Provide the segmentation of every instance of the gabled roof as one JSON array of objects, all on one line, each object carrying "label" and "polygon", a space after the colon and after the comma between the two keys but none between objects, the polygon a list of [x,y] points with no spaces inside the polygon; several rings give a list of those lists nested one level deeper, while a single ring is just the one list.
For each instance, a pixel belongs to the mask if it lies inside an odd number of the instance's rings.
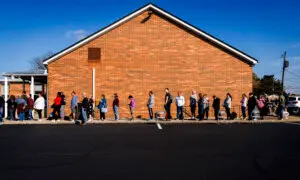
[{"label": "gabled roof", "polygon": [[166,11],[162,9],[151,3],[150,3],[122,18],[111,24],[83,39],[50,57],[42,63],[46,65],[64,55],[89,42],[100,36],[113,29],[117,27],[123,23],[128,21],[142,13],[148,10],[151,10],[157,13],[158,13],[166,18],[171,20],[194,33],[221,47],[244,60],[248,63],[252,65],[257,64],[258,60],[235,48],[211,35],[200,29],[186,22]]}]

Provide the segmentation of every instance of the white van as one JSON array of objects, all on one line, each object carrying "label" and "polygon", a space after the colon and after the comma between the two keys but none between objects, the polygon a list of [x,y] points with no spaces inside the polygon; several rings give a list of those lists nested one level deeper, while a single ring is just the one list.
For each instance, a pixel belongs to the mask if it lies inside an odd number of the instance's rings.
[{"label": "white van", "polygon": [[300,98],[297,96],[291,96],[288,101],[287,108],[289,112],[295,115],[300,114]]}]

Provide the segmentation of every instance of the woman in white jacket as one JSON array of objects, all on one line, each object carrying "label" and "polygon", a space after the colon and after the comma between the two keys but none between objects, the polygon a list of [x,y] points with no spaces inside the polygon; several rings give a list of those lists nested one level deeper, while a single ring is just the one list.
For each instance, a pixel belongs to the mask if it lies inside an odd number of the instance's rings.
[{"label": "woman in white jacket", "polygon": [[45,101],[41,93],[39,93],[38,96],[39,96],[36,100],[34,104],[34,109],[38,112],[39,120],[39,122],[42,118],[42,112],[44,109],[45,105]]}]

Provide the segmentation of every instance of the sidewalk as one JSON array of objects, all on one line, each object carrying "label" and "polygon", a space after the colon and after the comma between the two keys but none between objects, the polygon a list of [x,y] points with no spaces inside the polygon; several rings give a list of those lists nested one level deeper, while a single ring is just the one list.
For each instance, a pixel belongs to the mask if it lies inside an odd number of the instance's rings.
[{"label": "sidewalk", "polygon": [[[135,124],[140,123],[138,124],[147,123],[158,123],[156,122],[163,124],[183,124],[187,123],[192,124],[207,124],[207,123],[211,124],[224,123],[222,124],[235,123],[251,123],[249,124],[256,123],[272,123],[293,122],[299,122],[300,124],[300,117],[298,116],[290,116],[289,119],[285,120],[278,120],[274,117],[267,117],[263,120],[257,120],[253,121],[245,120],[218,120],[220,121],[212,120],[205,120],[201,121],[197,120],[191,120],[187,119],[183,120],[173,120],[169,121],[161,120],[156,120],[148,121],[144,119],[136,119],[132,121],[128,119],[121,119],[117,121],[110,119],[104,120],[106,121],[95,120],[87,122],[87,124]],[[46,124],[50,125],[65,124],[75,124],[73,123],[75,122],[62,120],[53,122],[45,119],[41,120],[43,121],[32,120],[18,121],[14,121],[4,120],[3,126],[4,125],[15,125],[34,124]]]}]

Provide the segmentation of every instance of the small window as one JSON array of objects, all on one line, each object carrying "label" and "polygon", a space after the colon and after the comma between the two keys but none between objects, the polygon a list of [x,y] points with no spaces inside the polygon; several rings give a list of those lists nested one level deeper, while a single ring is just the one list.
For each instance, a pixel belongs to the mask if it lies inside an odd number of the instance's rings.
[{"label": "small window", "polygon": [[88,48],[88,60],[101,60],[101,49],[99,48]]}]

